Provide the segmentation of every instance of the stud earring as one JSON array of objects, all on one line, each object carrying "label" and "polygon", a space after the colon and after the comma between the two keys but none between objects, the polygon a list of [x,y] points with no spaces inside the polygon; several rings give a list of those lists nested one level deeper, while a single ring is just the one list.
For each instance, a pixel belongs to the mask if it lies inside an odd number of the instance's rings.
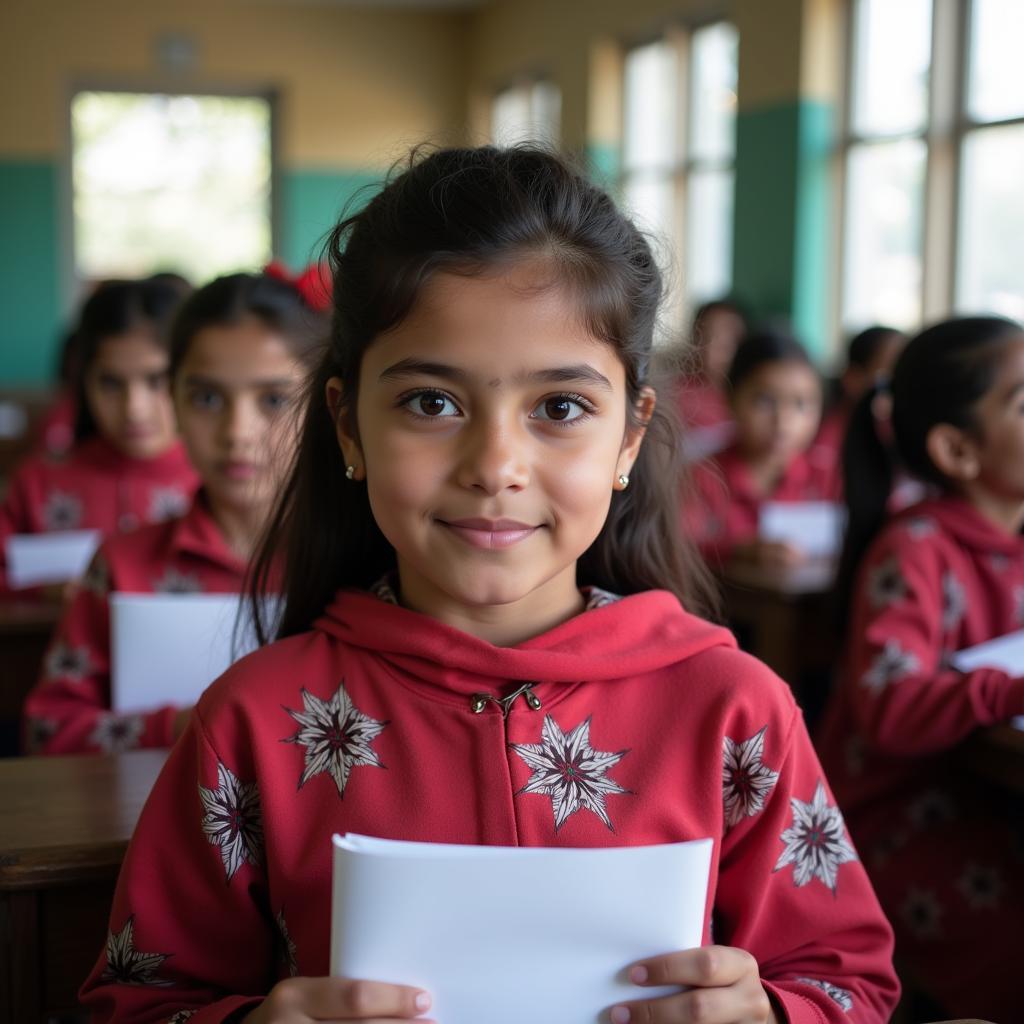
[{"label": "stud earring", "polygon": [[627,474],[620,474],[618,477],[618,483],[623,490],[628,486],[630,478]]},{"label": "stud earring", "polygon": [[354,480],[355,477],[356,469],[354,465],[349,465],[346,467],[345,476],[349,481]]}]

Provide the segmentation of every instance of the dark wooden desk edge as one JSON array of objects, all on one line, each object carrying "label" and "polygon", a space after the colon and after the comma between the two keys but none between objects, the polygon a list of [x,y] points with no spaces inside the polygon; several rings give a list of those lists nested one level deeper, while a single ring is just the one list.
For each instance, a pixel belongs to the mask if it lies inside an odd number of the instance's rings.
[{"label": "dark wooden desk edge", "polygon": [[85,852],[74,846],[49,848],[44,852],[34,849],[21,850],[13,849],[0,854],[0,893],[46,888],[89,881],[115,878],[120,868],[128,843],[127,839],[98,843]]}]

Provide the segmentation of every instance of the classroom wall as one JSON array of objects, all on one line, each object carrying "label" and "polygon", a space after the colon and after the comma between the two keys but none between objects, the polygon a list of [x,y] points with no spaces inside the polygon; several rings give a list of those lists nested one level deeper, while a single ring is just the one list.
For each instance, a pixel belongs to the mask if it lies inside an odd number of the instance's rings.
[{"label": "classroom wall", "polygon": [[[344,5],[253,0],[80,0],[4,0],[0,7],[0,60],[4,81],[0,112],[0,385],[41,383],[50,377],[57,337],[71,300],[67,190],[68,103],[74,87],[274,90],[277,97],[277,255],[296,267],[304,262],[349,195],[368,182],[377,181],[392,161],[411,145],[425,139],[461,140],[465,133],[466,86],[463,60],[467,22],[465,13],[356,8]],[[169,31],[193,38],[199,56],[194,70],[172,74],[159,65],[156,40]]]}]

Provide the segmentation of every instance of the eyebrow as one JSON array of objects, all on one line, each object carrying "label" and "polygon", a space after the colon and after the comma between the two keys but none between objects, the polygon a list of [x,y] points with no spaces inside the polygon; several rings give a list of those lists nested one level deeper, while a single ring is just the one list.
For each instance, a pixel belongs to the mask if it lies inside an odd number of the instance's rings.
[{"label": "eyebrow", "polygon": [[[514,383],[586,383],[612,393],[614,389],[609,379],[588,364],[583,363],[539,370],[515,376]],[[379,376],[379,382],[394,382],[418,376],[430,376],[465,384],[471,380],[470,374],[459,368],[441,363],[406,358],[385,369]]]},{"label": "eyebrow", "polygon": [[229,383],[199,374],[189,374],[184,377],[184,383],[188,385],[198,385],[222,389],[243,388],[288,388],[294,385],[294,381],[287,378],[275,378],[248,380],[240,383],[233,381]]}]

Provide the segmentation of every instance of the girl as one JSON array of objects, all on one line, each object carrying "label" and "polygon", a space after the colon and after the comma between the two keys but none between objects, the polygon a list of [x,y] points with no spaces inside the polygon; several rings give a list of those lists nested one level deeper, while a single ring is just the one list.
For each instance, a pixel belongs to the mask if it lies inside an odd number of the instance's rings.
[{"label": "girl", "polygon": [[110,539],[104,544],[64,614],[44,663],[42,679],[26,700],[26,748],[33,753],[61,754],[171,745],[184,726],[189,710],[163,706],[146,714],[116,715],[110,711],[110,619],[108,597],[111,592],[241,592],[247,561],[276,494],[293,440],[289,409],[314,338],[312,318],[294,287],[267,277],[240,274],[216,280],[192,296],[181,309],[171,333],[171,372],[177,421],[186,447],[203,485],[185,516]]},{"label": "girl", "polygon": [[727,376],[736,431],[734,443],[713,461],[699,465],[695,473],[696,499],[684,505],[687,522],[705,558],[713,565],[723,566],[734,560],[783,567],[801,562],[804,552],[788,544],[761,539],[757,534],[761,506],[766,502],[837,500],[839,475],[835,464],[814,459],[808,451],[818,428],[821,413],[822,391],[819,375],[801,345],[789,335],[776,331],[760,331],[746,337],[737,350]]},{"label": "girl", "polygon": [[[882,1021],[896,996],[888,933],[785,684],[735,649],[730,635],[681,608],[700,606],[704,575],[676,530],[675,450],[647,376],[661,283],[647,243],[604,194],[542,151],[445,150],[417,161],[331,235],[335,288],[331,346],[314,378],[299,454],[259,563],[263,574],[280,543],[286,547],[285,606],[275,643],[242,660],[204,694],[155,788],[121,872],[108,945],[81,994],[100,1019],[264,1022],[411,1018],[428,1010],[430,993],[397,985],[328,977],[331,833],[339,830],[438,842],[599,847],[714,836],[716,847],[706,923],[720,945],[659,956],[632,966],[637,1000],[612,1009],[612,1020],[795,1021]],[[659,980],[690,988],[658,1003],[644,1003],[644,985]]]},{"label": "girl", "polygon": [[0,592],[11,596],[6,577],[4,543],[12,534],[91,529],[108,534],[180,515],[190,502],[198,480],[176,435],[168,385],[167,326],[179,302],[180,290],[170,283],[152,280],[108,282],[92,295],[83,308],[79,332],[81,366],[74,451],[64,460],[42,456],[29,458],[13,476],[5,502],[0,507]]},{"label": "girl", "polygon": [[[1014,936],[1024,915],[1021,809],[972,775],[955,753],[975,730],[1024,712],[1024,679],[988,667],[962,674],[949,664],[952,653],[1024,626],[1024,400],[1024,331],[1015,323],[990,317],[947,321],[923,332],[903,351],[893,374],[891,422],[899,458],[910,471],[942,491],[893,518],[868,547],[854,586],[844,673],[824,724],[821,747],[837,792],[897,932],[897,949],[917,979],[949,1016],[979,1016],[999,1022],[1020,1019],[1020,997]],[[870,541],[855,519],[878,522],[892,481],[867,477],[857,480],[861,500],[852,507],[851,536]]]}]

